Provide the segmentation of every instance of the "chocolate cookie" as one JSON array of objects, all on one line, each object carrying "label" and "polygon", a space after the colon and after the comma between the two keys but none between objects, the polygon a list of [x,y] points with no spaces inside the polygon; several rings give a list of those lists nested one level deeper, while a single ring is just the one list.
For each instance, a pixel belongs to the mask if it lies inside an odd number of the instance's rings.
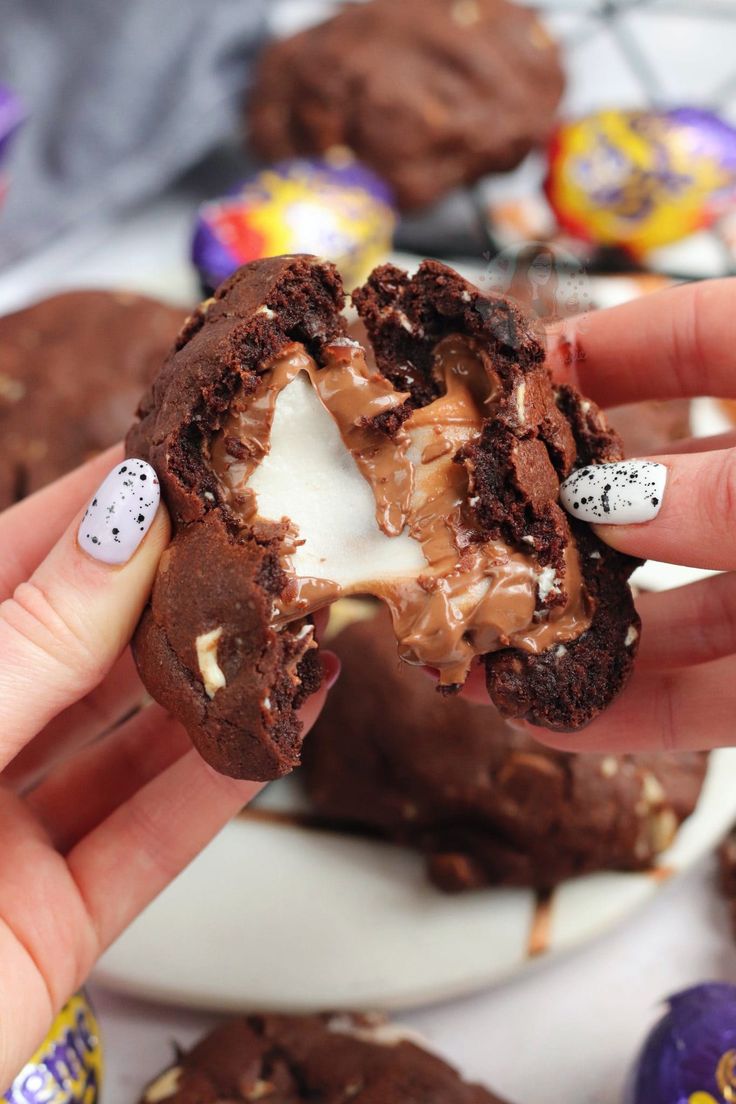
[{"label": "chocolate cookie", "polygon": [[269,161],[305,154],[320,154],[337,147],[348,147],[392,186],[400,206],[406,210],[427,205],[458,185],[467,184],[488,173],[507,171],[517,166],[530,149],[546,140],[565,84],[557,47],[532,11],[501,0],[372,0],[343,8],[333,19],[269,46],[262,56],[249,101],[250,142]]},{"label": "chocolate cookie", "polygon": [[389,605],[402,658],[438,668],[441,688],[449,693],[461,686],[476,655],[484,657],[489,691],[502,711],[553,727],[579,728],[605,707],[627,679],[640,629],[627,581],[635,562],[608,549],[581,523],[569,521],[557,502],[560,483],[576,465],[620,458],[620,445],[595,407],[569,388],[553,389],[540,343],[523,315],[504,298],[485,295],[444,265],[424,261],[415,277],[383,265],[353,297],[374,347],[376,370],[367,369],[363,348],[346,336],[342,291],[335,267],[306,256],[256,261],[237,272],[194,314],[140,409],[140,419],[127,438],[128,453],[151,461],[159,475],[175,529],[134,643],[142,676],[152,695],[183,721],[201,752],[218,771],[262,780],[289,772],[299,760],[301,729],[296,710],[321,681],[311,614],[348,594],[374,594]]},{"label": "chocolate cookie", "polygon": [[337,1016],[284,1016],[261,1014],[234,1019],[216,1028],[148,1086],[139,1104],[216,1104],[220,1101],[243,1103],[259,1101],[268,1104],[298,1104],[302,1101],[323,1104],[421,1104],[504,1104],[499,1098],[482,1087],[464,1082],[455,1070],[439,1058],[402,1036],[401,1029],[377,1021],[375,1017]]},{"label": "chocolate cookie", "polygon": [[186,316],[183,311],[132,293],[88,290],[60,294],[0,319],[0,434],[4,443],[0,460],[0,510],[63,475],[99,451],[114,444],[126,433],[141,393],[157,371]]},{"label": "chocolate cookie", "polygon": [[504,721],[492,707],[473,704],[460,697],[438,700],[429,677],[396,661],[389,618],[382,610],[371,619],[350,624],[330,645],[342,659],[342,674],[304,748],[302,776],[314,806],[329,823],[371,831],[424,852],[431,881],[450,892],[497,884],[550,888],[568,877],[603,869],[635,870],[649,868],[658,854],[672,843],[677,827],[695,808],[707,764],[706,755],[572,755],[548,749]]}]

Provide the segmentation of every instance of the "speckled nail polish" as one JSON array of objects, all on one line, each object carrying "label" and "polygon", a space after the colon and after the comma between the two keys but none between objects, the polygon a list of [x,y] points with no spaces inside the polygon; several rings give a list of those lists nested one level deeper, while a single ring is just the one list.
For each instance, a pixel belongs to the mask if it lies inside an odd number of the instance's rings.
[{"label": "speckled nail polish", "polygon": [[125,563],[132,557],[148,530],[156,513],[160,498],[159,482],[154,470],[147,462],[137,459],[128,459],[115,466],[100,486],[87,508],[78,531],[78,543],[83,550],[97,560],[113,565]]},{"label": "speckled nail polish", "polygon": [[663,465],[649,460],[631,460],[615,463],[590,465],[575,471],[565,480],[560,489],[560,503],[572,516],[583,521],[599,524],[639,524],[655,519],[661,507],[667,478],[667,468]]}]

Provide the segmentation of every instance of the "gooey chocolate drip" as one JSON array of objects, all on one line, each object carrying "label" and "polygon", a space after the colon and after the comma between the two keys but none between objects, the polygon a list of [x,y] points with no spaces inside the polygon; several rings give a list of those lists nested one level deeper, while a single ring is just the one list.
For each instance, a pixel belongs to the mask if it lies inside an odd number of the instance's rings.
[{"label": "gooey chocolate drip", "polygon": [[362,347],[346,340],[326,348],[321,368],[296,342],[268,365],[257,393],[235,405],[211,443],[211,463],[227,505],[247,523],[257,519],[257,501],[247,482],[269,449],[269,439],[278,395],[301,372],[305,372],[374,495],[377,527],[391,540],[405,530],[420,544],[427,568],[415,578],[366,580],[360,587],[346,588],[327,578],[298,577],[290,564],[288,541],[284,545],[284,566],[290,578],[275,615],[275,623],[286,624],[349,594],[368,593],[387,602],[403,660],[438,668],[441,685],[463,684],[474,657],[511,645],[537,654],[579,636],[590,624],[576,547],[567,546],[565,577],[545,584],[565,591],[567,601],[548,610],[539,602],[540,568],[533,554],[512,549],[505,542],[484,540],[474,520],[465,468],[453,460],[461,446],[478,435],[484,419],[493,413],[501,388],[487,354],[471,339],[455,334],[440,341],[435,350],[434,373],[443,393],[433,402],[416,410],[390,438],[370,424],[374,418],[402,406],[409,396],[395,390],[388,379],[367,368]]}]

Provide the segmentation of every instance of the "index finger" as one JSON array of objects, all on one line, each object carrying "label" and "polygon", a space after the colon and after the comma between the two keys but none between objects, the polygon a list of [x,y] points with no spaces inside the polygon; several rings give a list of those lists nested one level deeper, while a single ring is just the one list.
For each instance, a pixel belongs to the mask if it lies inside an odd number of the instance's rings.
[{"label": "index finger", "polygon": [[573,384],[603,407],[647,399],[703,396],[736,397],[736,278],[700,281],[660,291],[622,305],[566,319],[548,330],[548,362],[556,379]]}]

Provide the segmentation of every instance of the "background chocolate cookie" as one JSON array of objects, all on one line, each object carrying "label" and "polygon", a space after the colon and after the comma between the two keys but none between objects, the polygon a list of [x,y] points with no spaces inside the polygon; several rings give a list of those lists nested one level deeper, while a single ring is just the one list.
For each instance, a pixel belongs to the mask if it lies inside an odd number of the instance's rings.
[{"label": "background chocolate cookie", "polygon": [[32,306],[0,318],[0,434],[4,443],[0,460],[0,510],[66,473],[95,453],[115,443],[126,433],[141,393],[157,371],[186,316],[184,311],[136,294],[112,291],[85,290],[64,293],[41,301]]},{"label": "background chocolate cookie", "polygon": [[564,85],[557,48],[532,11],[501,0],[372,0],[348,6],[331,20],[265,49],[249,102],[250,141],[259,154],[272,161],[297,155],[322,153],[338,146],[348,147],[392,185],[400,205],[406,209],[424,206],[458,185],[472,182],[486,173],[513,169],[533,146],[545,141]]},{"label": "background chocolate cookie", "polygon": [[499,1098],[482,1087],[464,1082],[456,1071],[439,1058],[402,1037],[401,1029],[365,1016],[284,1016],[261,1014],[234,1019],[216,1028],[148,1086],[139,1104],[188,1104],[213,1101],[243,1102],[266,1101],[270,1104],[298,1104],[304,1100],[321,1104],[343,1104],[347,1101],[363,1104],[504,1104]]},{"label": "background chocolate cookie", "polygon": [[[430,402],[441,388],[433,358],[439,336],[457,329],[476,337],[480,346],[487,349],[504,396],[498,407],[491,403],[479,432],[456,453],[453,462],[464,465],[478,534],[471,538],[501,539],[509,547],[532,550],[539,569],[534,631],[577,620],[574,597],[582,595],[585,611],[577,632],[539,641],[536,647],[517,647],[513,637],[505,648],[498,643],[483,656],[490,696],[504,716],[521,717],[551,729],[580,729],[609,703],[628,677],[638,644],[640,624],[627,582],[638,561],[616,554],[595,538],[590,528],[567,518],[558,503],[559,484],[575,468],[622,458],[622,443],[596,405],[568,386],[554,387],[544,360],[544,345],[535,323],[510,300],[482,293],[445,266],[427,260],[412,279],[390,264],[377,269],[352,297],[371,342],[379,370],[397,386],[407,389],[418,406]],[[412,657],[434,666],[430,658]]]},{"label": "background chocolate cookie", "polygon": [[143,403],[127,442],[129,454],[150,460],[158,473],[175,529],[134,643],[141,672],[150,692],[186,725],[196,745],[215,768],[236,776],[265,779],[286,773],[298,763],[302,728],[296,710],[320,682],[320,665],[311,614],[348,594],[372,594],[388,604],[401,657],[436,667],[445,693],[460,688],[475,656],[484,656],[489,691],[503,712],[553,727],[580,728],[610,702],[629,676],[640,627],[627,581],[636,562],[607,549],[586,526],[568,519],[558,502],[560,484],[575,465],[620,458],[620,445],[595,406],[567,387],[553,388],[542,345],[522,312],[502,297],[485,295],[446,266],[426,260],[413,277],[387,264],[352,296],[372,342],[377,370],[366,367],[364,350],[346,335],[341,284],[334,266],[303,255],[253,262],[239,270],[193,315]]},{"label": "background chocolate cookie", "polygon": [[378,610],[373,618],[349,625],[330,645],[342,659],[342,673],[304,747],[302,776],[314,806],[330,822],[374,831],[425,852],[430,879],[443,890],[456,891],[492,884],[526,885],[546,889],[571,876],[602,869],[645,870],[671,842],[678,826],[695,808],[707,762],[706,755],[570,755],[548,749],[505,722],[492,707],[472,704],[462,698],[438,699],[430,679],[422,672],[396,662],[390,624],[384,611]]}]

